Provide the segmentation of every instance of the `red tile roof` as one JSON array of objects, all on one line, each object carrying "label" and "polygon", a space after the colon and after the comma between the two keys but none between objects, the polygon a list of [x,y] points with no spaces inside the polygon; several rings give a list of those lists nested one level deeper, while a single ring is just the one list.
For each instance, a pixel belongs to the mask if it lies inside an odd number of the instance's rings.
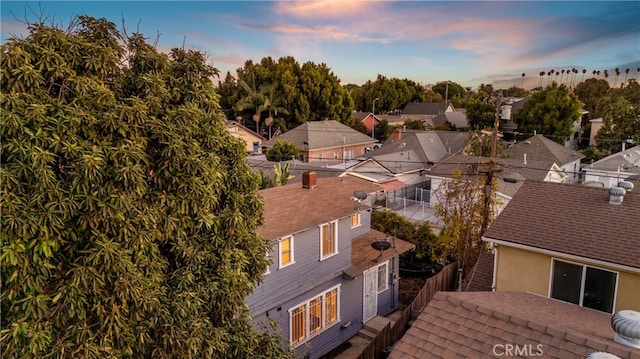
[{"label": "red tile roof", "polygon": [[485,233],[483,237],[484,241],[495,241],[504,245],[513,245],[546,251],[556,252],[633,268],[640,269],[640,193],[629,192],[625,194],[622,205],[609,204],[609,190],[601,188],[543,182],[525,182]]},{"label": "red tile roof", "polygon": [[264,199],[265,220],[264,224],[258,228],[258,233],[268,239],[276,239],[282,236],[299,232],[323,223],[348,216],[366,207],[354,199],[354,191],[364,191],[368,193],[374,193],[382,189],[379,186],[368,181],[354,177],[347,177],[317,178],[317,187],[313,189],[303,188],[301,182],[262,190],[257,194]]},{"label": "red tile roof", "polygon": [[614,342],[614,334],[610,322],[612,315],[528,293],[494,292],[438,292],[424,309],[402,338],[393,347],[389,358],[415,359],[420,358],[483,358],[510,357],[505,355],[506,345],[518,346],[519,350],[528,350],[527,354],[517,356],[552,358],[583,358],[592,352],[605,351],[626,358],[640,358],[640,351]]}]

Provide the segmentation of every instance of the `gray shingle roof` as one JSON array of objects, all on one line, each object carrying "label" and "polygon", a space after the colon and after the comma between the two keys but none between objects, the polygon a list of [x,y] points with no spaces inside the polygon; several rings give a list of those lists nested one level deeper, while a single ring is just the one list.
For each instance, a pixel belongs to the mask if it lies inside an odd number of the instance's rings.
[{"label": "gray shingle roof", "polygon": [[617,171],[620,167],[623,172],[636,173],[640,173],[640,146],[635,146],[624,151],[612,154],[593,163],[585,168],[589,169],[605,171]]},{"label": "gray shingle roof", "polygon": [[[570,358],[582,358],[591,353],[600,351],[612,353],[622,358],[640,358],[640,352],[636,349],[614,342],[614,332],[610,325],[611,315],[575,305],[527,293],[497,292],[437,292],[402,338],[393,347],[389,358],[405,359],[440,358],[475,358],[517,357]],[[521,350],[528,350],[526,354],[515,355],[505,355],[505,344],[518,345]]]},{"label": "gray shingle roof", "polygon": [[520,159],[520,160],[524,159],[524,154],[527,154],[527,161],[531,160],[536,161],[552,161],[559,166],[561,166],[586,157],[574,150],[559,144],[541,135],[537,135],[531,137],[524,141],[519,142],[505,150],[505,154],[511,158]]},{"label": "gray shingle roof", "polygon": [[417,115],[415,114],[424,115],[429,115],[433,116],[441,114],[445,112],[449,105],[448,103],[433,103],[415,102],[411,102],[406,105],[402,111],[402,114],[407,115]]},{"label": "gray shingle roof", "polygon": [[327,120],[323,121],[308,121],[295,128],[273,138],[264,144],[269,147],[279,139],[283,139],[294,144],[300,150],[306,150],[305,141],[308,145],[308,150],[316,150],[320,149],[341,147],[345,145],[368,144],[373,144],[376,140],[371,137],[357,131],[335,120]]},{"label": "gray shingle roof", "polygon": [[496,240],[539,249],[567,254],[640,269],[640,193],[627,192],[621,205],[610,204],[608,190],[601,188],[543,182],[524,182],[518,191],[484,234],[483,239],[487,241]]}]

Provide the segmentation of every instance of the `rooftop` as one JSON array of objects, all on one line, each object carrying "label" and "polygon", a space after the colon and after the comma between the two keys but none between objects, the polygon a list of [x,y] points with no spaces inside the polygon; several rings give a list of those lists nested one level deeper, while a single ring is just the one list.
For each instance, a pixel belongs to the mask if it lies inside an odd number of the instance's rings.
[{"label": "rooftop", "polygon": [[600,351],[614,354],[624,358],[640,359],[640,351],[614,342],[614,332],[610,323],[611,315],[560,301],[526,293],[500,292],[437,292],[402,338],[393,347],[390,358],[414,359],[422,358],[493,358],[504,356],[507,344],[529,351],[524,356],[565,359],[570,358],[582,358],[591,353]]},{"label": "rooftop", "polygon": [[354,177],[339,177],[317,178],[317,187],[313,189],[303,188],[301,183],[294,183],[262,190],[257,193],[264,201],[264,224],[258,228],[258,233],[268,239],[275,239],[290,234],[296,233],[329,221],[345,217],[355,213],[358,209],[362,209],[363,205],[356,201],[354,195],[354,191],[363,191],[369,193],[374,193],[382,189],[379,186],[368,181]]},{"label": "rooftop", "polygon": [[518,191],[484,234],[484,240],[577,256],[583,258],[640,269],[640,193],[629,192],[624,195],[623,203],[619,205],[609,204],[609,191],[602,188],[544,182],[524,182]]}]

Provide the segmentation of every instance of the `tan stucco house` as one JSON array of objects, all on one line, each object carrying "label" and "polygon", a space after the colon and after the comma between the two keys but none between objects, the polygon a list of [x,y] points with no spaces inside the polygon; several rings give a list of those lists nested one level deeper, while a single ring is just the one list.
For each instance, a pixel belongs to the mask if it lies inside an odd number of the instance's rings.
[{"label": "tan stucco house", "polygon": [[525,182],[483,236],[483,241],[493,248],[495,253],[493,289],[500,292],[528,292],[560,300],[609,313],[627,309],[640,311],[640,194],[632,190],[626,191],[620,187],[608,189],[593,187],[545,182]]}]

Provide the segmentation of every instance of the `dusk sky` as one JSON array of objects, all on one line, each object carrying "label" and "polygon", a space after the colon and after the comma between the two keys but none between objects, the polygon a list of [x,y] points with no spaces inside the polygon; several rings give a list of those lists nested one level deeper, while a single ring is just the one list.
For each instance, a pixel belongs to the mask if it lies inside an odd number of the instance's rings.
[{"label": "dusk sky", "polygon": [[611,83],[614,79],[616,66],[622,71],[630,69],[629,77],[639,78],[637,70],[640,65],[640,1],[574,1],[570,2],[474,1],[469,2],[409,1],[198,1],[194,2],[160,1],[121,2],[109,1],[28,2],[3,0],[0,5],[2,42],[6,42],[10,34],[26,36],[25,16],[32,23],[42,14],[65,27],[74,15],[85,14],[96,17],[104,17],[120,26],[123,18],[128,32],[140,31],[153,43],[159,33],[157,48],[162,51],[181,46],[207,53],[209,63],[220,70],[222,79],[228,70],[233,76],[247,59],[256,63],[268,56],[277,59],[284,56],[292,56],[301,64],[308,61],[327,64],[342,83],[364,84],[368,80],[375,80],[378,74],[388,77],[407,78],[424,85],[449,80],[474,88],[483,83],[502,88],[523,84],[521,74],[525,72],[524,87],[528,89],[538,85],[540,71],[579,69],[578,81],[582,79],[582,69],[587,69],[587,77],[592,76],[592,70],[609,70]]}]

